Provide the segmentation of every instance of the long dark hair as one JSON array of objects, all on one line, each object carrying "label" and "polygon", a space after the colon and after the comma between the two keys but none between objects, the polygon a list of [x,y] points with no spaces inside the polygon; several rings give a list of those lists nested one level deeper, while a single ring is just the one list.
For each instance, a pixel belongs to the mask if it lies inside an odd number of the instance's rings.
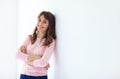
[{"label": "long dark hair", "polygon": [[[43,46],[49,46],[49,44],[54,40],[52,39],[56,40],[56,32],[55,28],[56,30],[55,25],[56,25],[55,22],[55,17],[51,12],[47,11],[45,11],[41,12],[38,16],[38,21],[39,19],[42,15],[46,18],[44,19],[47,19],[49,23],[48,28],[46,31],[44,38],[46,38],[43,44]],[[34,33],[30,35],[31,42],[33,45],[36,40],[37,38],[37,32],[36,34],[37,28],[37,26],[36,26],[33,32]]]}]

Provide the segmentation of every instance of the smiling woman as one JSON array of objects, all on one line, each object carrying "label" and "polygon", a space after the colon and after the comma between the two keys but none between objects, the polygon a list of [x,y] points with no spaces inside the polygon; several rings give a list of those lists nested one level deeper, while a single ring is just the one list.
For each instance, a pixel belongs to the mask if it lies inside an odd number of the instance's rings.
[{"label": "smiling woman", "polygon": [[18,50],[16,54],[16,58],[19,59],[24,62],[23,69],[22,73],[21,74],[20,79],[29,79],[27,78],[34,79],[47,79],[47,72],[50,66],[49,64],[49,60],[51,56],[55,49],[56,40],[55,25],[55,17],[52,13],[47,11],[43,11],[43,13],[42,11],[38,17],[38,20],[37,25],[34,30],[32,34],[27,36],[25,41],[23,43]]}]

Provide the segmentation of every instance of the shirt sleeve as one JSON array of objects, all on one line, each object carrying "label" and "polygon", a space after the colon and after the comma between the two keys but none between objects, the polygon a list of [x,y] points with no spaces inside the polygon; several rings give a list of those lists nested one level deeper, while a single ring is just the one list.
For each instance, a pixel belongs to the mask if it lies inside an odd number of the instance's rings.
[{"label": "shirt sleeve", "polygon": [[51,56],[54,51],[55,47],[55,41],[54,39],[52,43],[51,43],[49,47],[46,47],[45,51],[42,57],[39,59],[33,61],[33,66],[38,67],[45,67],[48,63],[49,60]]},{"label": "shirt sleeve", "polygon": [[27,61],[28,55],[29,54],[26,54],[22,52],[21,53],[20,47],[22,46],[26,46],[24,47],[27,48],[27,46],[30,40],[30,37],[28,35],[23,43],[19,48],[16,53],[16,59],[18,59],[24,62]]}]

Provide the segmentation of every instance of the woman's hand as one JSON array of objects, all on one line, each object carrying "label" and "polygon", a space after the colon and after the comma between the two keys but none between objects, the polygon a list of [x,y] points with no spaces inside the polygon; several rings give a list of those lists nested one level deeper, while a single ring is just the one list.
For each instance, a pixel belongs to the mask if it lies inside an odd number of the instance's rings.
[{"label": "woman's hand", "polygon": [[50,67],[50,64],[48,62],[48,65],[44,67],[47,71]]},{"label": "woman's hand", "polygon": [[38,59],[42,58],[38,55],[29,55],[28,57],[28,61],[26,63],[31,66],[33,66],[33,61],[37,59]]},{"label": "woman's hand", "polygon": [[[48,65],[44,67],[47,71],[50,67],[49,62]],[[27,64],[34,67],[33,64],[33,62],[27,62]]]},{"label": "woman's hand", "polygon": [[[33,61],[37,59],[39,59],[43,56],[35,55],[29,55],[28,57],[28,61],[26,63],[29,65],[35,67],[33,65]],[[47,71],[50,66],[49,62],[47,65],[47,66],[44,67]]]},{"label": "woman's hand", "polygon": [[27,54],[27,50],[26,50],[25,46],[21,46],[20,48],[21,52],[25,53],[26,54]]},{"label": "woman's hand", "polygon": [[37,59],[38,59],[42,58],[38,55],[29,55],[28,57],[28,61],[31,62],[32,62]]}]

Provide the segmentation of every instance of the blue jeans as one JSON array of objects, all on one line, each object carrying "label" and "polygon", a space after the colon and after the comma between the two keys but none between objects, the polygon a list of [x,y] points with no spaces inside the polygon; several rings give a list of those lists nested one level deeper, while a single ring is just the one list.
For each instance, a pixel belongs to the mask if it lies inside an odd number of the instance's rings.
[{"label": "blue jeans", "polygon": [[21,74],[20,77],[20,79],[48,79],[47,76],[48,75],[44,76],[32,76]]}]

